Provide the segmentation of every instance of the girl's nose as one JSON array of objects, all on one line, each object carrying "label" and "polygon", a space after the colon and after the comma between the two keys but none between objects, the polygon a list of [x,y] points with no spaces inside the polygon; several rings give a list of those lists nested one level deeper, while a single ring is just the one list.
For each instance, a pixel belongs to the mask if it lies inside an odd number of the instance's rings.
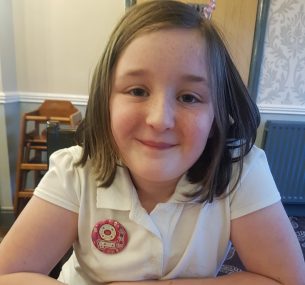
[{"label": "girl's nose", "polygon": [[157,95],[153,99],[154,95],[150,97],[152,98],[150,104],[148,104],[148,108],[147,112],[146,123],[157,131],[162,132],[166,130],[171,129],[174,127],[175,123],[175,119],[174,102],[165,96],[161,96]]}]

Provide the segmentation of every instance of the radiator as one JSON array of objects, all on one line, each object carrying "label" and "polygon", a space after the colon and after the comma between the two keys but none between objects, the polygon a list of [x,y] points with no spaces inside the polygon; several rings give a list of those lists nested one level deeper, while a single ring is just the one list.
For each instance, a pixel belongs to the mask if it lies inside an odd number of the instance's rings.
[{"label": "radiator", "polygon": [[266,122],[264,133],[263,145],[270,167],[273,176],[282,198],[282,203],[305,204],[305,122],[280,121],[274,120]]}]

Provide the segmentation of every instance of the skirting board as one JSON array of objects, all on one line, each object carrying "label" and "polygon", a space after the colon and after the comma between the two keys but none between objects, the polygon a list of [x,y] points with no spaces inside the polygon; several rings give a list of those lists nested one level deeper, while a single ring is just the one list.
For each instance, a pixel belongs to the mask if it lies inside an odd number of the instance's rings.
[{"label": "skirting board", "polygon": [[296,115],[305,115],[305,105],[301,106],[293,105],[281,105],[263,104],[258,104],[259,109],[261,114],[271,114]]},{"label": "skirting board", "polygon": [[0,92],[0,103],[6,104],[7,103],[13,103],[17,102],[28,103],[41,103],[45,100],[49,99],[50,100],[67,100],[71,101],[74,105],[85,106],[87,105],[88,97],[88,95],[80,94],[71,94],[49,93],[27,92]]},{"label": "skirting board", "polygon": [[15,93],[11,92],[5,92],[7,93],[0,92],[0,104],[4,104],[11,103],[19,102],[20,99],[18,95],[14,92]]}]

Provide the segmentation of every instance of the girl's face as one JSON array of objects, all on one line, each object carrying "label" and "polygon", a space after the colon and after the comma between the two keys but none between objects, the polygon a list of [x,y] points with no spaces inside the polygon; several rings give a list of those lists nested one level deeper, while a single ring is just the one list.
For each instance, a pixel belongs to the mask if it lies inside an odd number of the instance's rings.
[{"label": "girl's face", "polygon": [[180,178],[196,161],[204,150],[211,128],[214,116],[213,108],[211,99],[205,51],[205,43],[199,31],[182,29],[166,29],[148,33],[136,38],[128,45],[119,58],[114,72],[110,104],[111,126],[113,135],[120,152],[121,159],[128,168],[136,185],[147,185],[147,183],[156,183],[160,185],[171,182],[175,185]]}]

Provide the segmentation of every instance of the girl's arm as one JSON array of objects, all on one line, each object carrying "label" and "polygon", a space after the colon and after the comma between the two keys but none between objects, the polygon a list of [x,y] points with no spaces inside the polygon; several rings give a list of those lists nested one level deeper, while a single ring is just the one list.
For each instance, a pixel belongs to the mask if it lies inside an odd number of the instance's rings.
[{"label": "girl's arm", "polygon": [[27,284],[42,284],[63,284],[47,276],[52,269],[71,246],[73,242],[77,239],[77,227],[78,215],[72,212],[45,201],[35,196],[33,196],[8,233],[0,244],[0,285]]},{"label": "girl's arm", "polygon": [[268,278],[247,272],[240,272],[238,273],[234,273],[230,275],[213,278],[199,279],[186,279],[164,280],[152,280],[133,282],[114,282],[109,285],[228,285],[232,284],[237,285],[277,285],[282,284]]},{"label": "girl's arm", "polygon": [[305,285],[305,264],[304,259],[300,245],[295,233],[283,207],[280,201],[278,203],[260,210],[253,213],[236,219],[231,222],[231,239],[247,271],[267,277],[275,280],[281,284],[285,284]]},{"label": "girl's arm", "polygon": [[48,276],[36,273],[30,273],[24,272],[22,273],[15,273],[4,275],[0,275],[0,284],[3,285],[18,285],[22,284],[41,285],[62,285],[64,284],[60,282],[55,279],[48,277]]},{"label": "girl's arm", "polygon": [[214,278],[198,279],[182,279],[158,281],[126,282],[114,282],[113,285],[134,285],[153,285],[158,282],[161,285],[239,285],[276,285],[280,284],[285,285],[305,285],[305,265],[304,260],[300,246],[290,222],[280,202],[273,205],[231,221],[231,239],[243,263],[247,269],[247,272],[235,273],[228,275]]}]

